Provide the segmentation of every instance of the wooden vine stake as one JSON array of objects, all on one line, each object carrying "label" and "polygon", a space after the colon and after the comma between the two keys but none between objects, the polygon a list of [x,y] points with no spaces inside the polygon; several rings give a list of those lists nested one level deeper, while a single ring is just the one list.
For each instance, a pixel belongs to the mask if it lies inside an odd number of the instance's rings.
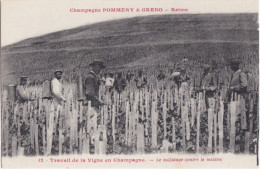
[{"label": "wooden vine stake", "polygon": [[235,134],[236,130],[235,126],[236,118],[236,109],[237,101],[231,101],[230,104],[230,110],[231,116],[230,121],[231,119],[230,123],[231,127],[230,125],[230,139],[229,146],[230,150],[228,150],[232,153],[234,153],[235,149]]},{"label": "wooden vine stake", "polygon": [[196,129],[197,127],[196,142],[196,153],[200,153],[200,143],[199,145],[200,141],[200,117],[201,111],[202,97],[202,93],[199,93],[199,100],[198,104],[197,117],[197,125]]},{"label": "wooden vine stake", "polygon": [[220,102],[220,107],[218,117],[218,121],[219,137],[219,142],[218,149],[219,153],[223,153],[223,137],[224,139],[223,135],[224,137],[223,125],[224,109],[224,104],[222,100]]}]

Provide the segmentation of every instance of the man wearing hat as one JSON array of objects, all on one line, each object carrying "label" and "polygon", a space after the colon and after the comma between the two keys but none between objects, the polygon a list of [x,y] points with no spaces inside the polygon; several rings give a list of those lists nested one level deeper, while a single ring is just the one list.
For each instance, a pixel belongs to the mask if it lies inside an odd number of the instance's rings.
[{"label": "man wearing hat", "polygon": [[62,84],[60,82],[60,78],[61,80],[62,74],[63,72],[61,70],[57,70],[54,72],[54,76],[55,76],[51,81],[51,89],[53,96],[53,98],[54,102],[59,103],[57,104],[61,105],[61,103],[66,101],[67,100],[63,97],[62,92]]},{"label": "man wearing hat", "polygon": [[98,76],[102,69],[106,68],[105,67],[102,61],[97,61],[99,60],[95,61],[94,61],[89,65],[91,70],[88,74],[85,80],[84,87],[85,87],[85,91],[86,99],[87,101],[91,101],[91,106],[97,109],[98,109],[100,105],[103,105],[103,101],[99,100],[99,89],[100,81],[99,76]]},{"label": "man wearing hat", "polygon": [[[91,110],[86,111],[89,113],[87,116],[84,117],[90,117],[90,119],[86,119],[86,121],[82,123],[88,122],[87,123],[88,126],[84,126],[87,127],[88,127],[86,131],[87,131],[87,134],[91,134],[89,130],[93,128],[94,132],[92,133],[97,133],[98,121],[100,115],[99,110],[99,106],[105,105],[103,101],[99,99],[99,87],[100,83],[99,74],[105,67],[102,61],[95,60],[97,61],[93,61],[89,66],[90,66],[90,71],[87,76],[84,83],[85,94],[85,98],[84,105],[87,106],[90,100],[91,104]],[[91,147],[90,152],[95,152],[95,149],[96,143],[94,147],[94,143],[89,146]],[[90,139],[95,139],[95,137],[94,135],[90,135]],[[87,112],[85,111],[84,111],[85,114]]]},{"label": "man wearing hat", "polygon": [[24,103],[30,100],[28,91],[27,91],[25,86],[27,83],[27,81],[28,77],[26,76],[21,76],[20,79],[20,84],[16,87],[16,91],[17,99],[19,103]]}]

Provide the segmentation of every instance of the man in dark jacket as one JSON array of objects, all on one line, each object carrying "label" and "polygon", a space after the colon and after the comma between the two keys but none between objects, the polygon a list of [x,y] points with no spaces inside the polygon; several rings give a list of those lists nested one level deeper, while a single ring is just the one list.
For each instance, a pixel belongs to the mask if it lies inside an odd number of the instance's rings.
[{"label": "man in dark jacket", "polygon": [[126,79],[128,83],[130,82],[133,76],[133,75],[130,71],[129,69],[126,75]]},{"label": "man in dark jacket", "polygon": [[157,77],[157,79],[160,81],[165,79],[165,75],[161,69]]},{"label": "man in dark jacket", "polygon": [[103,105],[103,101],[99,99],[99,90],[100,80],[98,76],[98,75],[101,71],[101,70],[105,68],[103,62],[99,61],[94,61],[89,65],[91,69],[91,70],[88,74],[85,80],[84,86],[85,90],[86,102],[91,101],[91,106],[96,108],[98,109],[100,105]]},{"label": "man in dark jacket", "polygon": [[[90,133],[91,130],[95,131],[91,133],[95,133],[96,133],[100,117],[99,106],[105,105],[104,104],[104,102],[100,99],[99,98],[99,90],[100,80],[98,75],[101,71],[101,70],[105,68],[103,62],[99,61],[94,61],[89,65],[91,70],[88,74],[86,78],[84,83],[85,95],[85,99],[84,104],[85,106],[88,105],[88,102],[91,101],[91,108],[86,111],[87,112],[88,112],[87,116],[83,117],[86,118],[83,120],[87,122],[88,123],[84,124],[87,129],[87,134],[90,134],[91,132]],[[95,146],[91,144],[90,146],[91,148],[90,152],[94,152]],[[90,135],[90,139],[94,139],[95,137],[94,135]]]},{"label": "man in dark jacket", "polygon": [[143,72],[142,69],[139,69],[138,74],[139,75],[135,78],[136,86],[138,89],[143,89],[147,83],[147,79],[143,76]]},{"label": "man in dark jacket", "polygon": [[115,89],[116,89],[118,93],[120,93],[125,89],[126,85],[126,80],[122,77],[122,73],[120,72],[119,71],[117,78],[115,80]]}]

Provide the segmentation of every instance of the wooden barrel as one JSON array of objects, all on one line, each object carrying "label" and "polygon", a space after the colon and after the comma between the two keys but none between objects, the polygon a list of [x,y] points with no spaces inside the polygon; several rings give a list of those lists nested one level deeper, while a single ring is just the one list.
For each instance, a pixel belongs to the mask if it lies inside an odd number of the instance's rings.
[{"label": "wooden barrel", "polygon": [[77,79],[77,100],[79,101],[83,101],[84,99],[83,84],[82,76],[80,74]]},{"label": "wooden barrel", "polygon": [[52,97],[51,88],[51,81],[47,80],[43,82],[43,89],[42,98],[45,99],[50,99]]},{"label": "wooden barrel", "polygon": [[7,89],[7,93],[8,93],[7,99],[10,101],[14,101],[12,102],[16,101],[17,97],[16,99],[16,85],[9,85]]}]

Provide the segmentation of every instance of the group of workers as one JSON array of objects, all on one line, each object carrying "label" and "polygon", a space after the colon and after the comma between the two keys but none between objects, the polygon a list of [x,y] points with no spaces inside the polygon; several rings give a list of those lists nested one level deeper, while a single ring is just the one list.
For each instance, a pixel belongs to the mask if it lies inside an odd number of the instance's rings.
[{"label": "group of workers", "polygon": [[[114,78],[114,74],[110,73],[102,78],[100,79],[99,73],[100,75],[101,70],[105,68],[104,63],[101,61],[95,60],[90,65],[90,71],[87,75],[84,81],[83,88],[84,86],[85,96],[86,100],[92,101],[93,106],[102,105],[102,101],[98,99],[99,97],[99,87],[102,81],[109,92],[113,87],[119,94],[123,91],[134,75],[129,71],[126,74],[124,78],[121,72],[118,73],[116,78]],[[239,67],[241,62],[236,59],[232,59],[229,63],[230,68],[234,71],[231,77],[230,82],[229,89],[227,93],[227,100],[231,100],[231,94],[235,93],[239,95],[244,96],[247,91],[248,81],[247,74],[242,71]],[[213,97],[215,92],[217,91],[217,84],[215,76],[214,71],[210,65],[205,64],[202,78],[201,78],[199,91],[205,91],[206,98]],[[62,85],[60,81],[63,72],[60,70],[54,71],[54,77],[51,81],[51,91],[54,100],[60,103],[66,101],[66,100],[62,94]],[[172,73],[170,79],[173,79],[178,89],[186,85],[190,79],[187,74],[185,67],[178,67],[177,70]],[[16,88],[16,94],[18,102],[25,102],[30,100],[27,92],[25,86],[27,82],[28,77],[24,76],[20,76],[20,84]],[[140,68],[137,75],[134,79],[137,88],[140,89],[144,87],[147,83],[147,78],[143,74],[143,72]],[[166,76],[161,69],[157,77],[158,81],[166,79]]]},{"label": "group of workers", "polygon": [[[97,60],[89,64],[90,70],[85,79],[83,85],[85,98],[83,103],[86,107],[91,100],[92,114],[98,114],[99,107],[105,104],[103,100],[100,99],[99,94],[99,87],[102,82],[110,93],[113,87],[119,94],[124,90],[128,83],[133,79],[134,81],[136,85],[137,89],[141,89],[147,85],[147,78],[143,75],[143,71],[140,69],[137,75],[134,79],[133,78],[133,74],[129,71],[125,74],[125,79],[120,71],[115,79],[112,73],[110,73],[107,76],[100,79],[100,73],[105,67],[102,61]],[[246,98],[247,92],[248,83],[248,79],[247,74],[242,71],[239,66],[241,62],[237,59],[231,59],[228,64],[233,72],[234,72],[231,77],[226,99],[229,103],[233,98],[234,100],[234,95],[238,96],[242,99]],[[201,77],[199,92],[205,92],[206,107],[208,108],[211,101],[214,97],[217,92],[217,84],[213,68],[209,65],[205,63],[202,79]],[[63,73],[60,69],[54,72],[54,77],[51,81],[51,92],[53,96],[53,101],[54,101],[61,105],[62,103],[67,101],[62,94],[62,85],[60,81]],[[186,72],[186,67],[179,67],[176,71],[172,72],[170,79],[174,80],[178,89],[184,88],[188,86],[187,80],[188,82],[190,79]],[[23,103],[31,100],[29,96],[25,86],[27,82],[27,77],[23,75],[20,79],[20,84],[17,86],[16,91],[17,99],[19,103]],[[160,71],[157,77],[158,81],[164,80],[166,77],[162,70]],[[248,116],[252,116],[251,114]]]}]

